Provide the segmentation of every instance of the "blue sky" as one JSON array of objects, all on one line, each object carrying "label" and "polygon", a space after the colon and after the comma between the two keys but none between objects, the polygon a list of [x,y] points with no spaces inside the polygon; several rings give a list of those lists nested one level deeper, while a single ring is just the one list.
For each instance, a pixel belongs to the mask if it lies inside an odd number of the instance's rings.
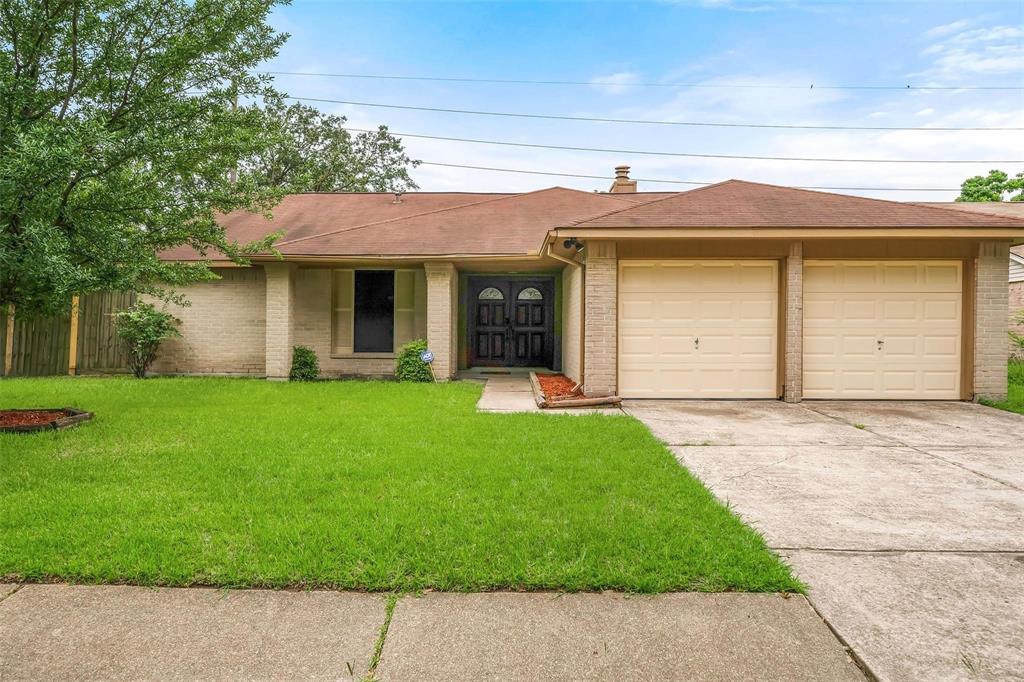
[{"label": "blue sky", "polygon": [[[431,82],[315,77],[277,76],[278,87],[292,96],[420,106],[603,117],[819,125],[1024,127],[1024,91],[890,91],[821,89],[823,85],[856,84],[1024,87],[1024,0],[997,2],[831,2],[712,0],[645,2],[295,2],[274,12],[273,24],[293,36],[267,70],[510,79],[583,81],[589,85],[567,86]],[[1024,159],[1024,132],[878,132],[724,129],[511,119],[320,104],[322,109],[347,116],[355,128],[388,124],[392,131],[573,146],[721,154],[878,158]],[[536,150],[406,138],[410,155],[426,161],[610,176],[613,165],[630,164],[636,177],[708,181],[736,178],[792,185],[957,187],[966,176],[985,172],[996,164],[951,165],[790,162],[681,158],[558,150]],[[605,190],[607,182],[422,166],[413,175],[423,190],[528,190],[555,185]],[[649,87],[643,83],[817,85],[816,89]],[[957,193],[889,192],[852,192],[892,199],[949,200]],[[661,190],[685,187],[645,183],[641,189]],[[1006,171],[1024,171],[1024,165],[1001,164]]]}]

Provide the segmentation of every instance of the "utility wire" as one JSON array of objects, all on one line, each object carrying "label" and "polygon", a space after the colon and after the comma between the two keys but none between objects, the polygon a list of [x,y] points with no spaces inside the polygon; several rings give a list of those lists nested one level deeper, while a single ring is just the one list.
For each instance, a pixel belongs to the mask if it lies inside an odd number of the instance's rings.
[{"label": "utility wire", "polygon": [[[544,149],[637,155],[700,158],[712,158],[769,161],[824,162],[850,163],[923,164],[1024,164],[1024,160],[973,160],[951,159],[947,160],[925,159],[910,160],[905,159],[836,158],[822,157],[795,157],[669,152],[568,146],[452,137],[389,131],[393,135],[402,137],[460,142],[466,143]],[[377,130],[350,127],[344,129],[354,132],[375,133]]]},{"label": "utility wire", "polygon": [[390,104],[308,97],[290,96],[286,99],[313,102],[342,104],[365,107],[499,117],[590,122],[702,127],[816,130],[857,131],[1023,131],[1023,127],[912,127],[773,124],[750,123],[707,122],[591,117],[545,114],[502,112]]},{"label": "utility wire", "polygon": [[[595,175],[507,168],[436,162],[420,161],[420,165],[522,174],[606,180],[613,179],[605,175]],[[874,191],[910,191],[933,192],[950,192],[959,191],[959,188],[868,187],[839,186],[791,186],[798,189],[819,190]],[[700,186],[715,184],[711,181],[693,181],[668,179],[632,178],[638,182]]]},{"label": "utility wire", "polygon": [[[633,82],[620,84],[629,87],[677,87],[727,89],[731,88],[752,89],[817,90],[893,90],[916,91],[1024,91],[1024,86],[970,86],[906,85],[844,85],[786,84],[731,83],[683,82]],[[604,83],[599,80],[594,81],[504,79],[448,77],[409,76],[370,74],[302,72],[286,71],[261,71],[267,75],[276,75],[412,81],[511,84],[588,86],[619,85],[614,83]]]}]

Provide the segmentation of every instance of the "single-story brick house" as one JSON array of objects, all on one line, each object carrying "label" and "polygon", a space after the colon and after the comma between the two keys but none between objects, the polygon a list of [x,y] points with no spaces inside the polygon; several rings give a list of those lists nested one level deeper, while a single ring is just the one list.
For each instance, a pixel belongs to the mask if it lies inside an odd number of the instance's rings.
[{"label": "single-story brick house", "polygon": [[[173,311],[182,319],[183,338],[166,343],[154,370],[166,373],[250,374],[279,379],[288,375],[293,345],[313,347],[327,376],[380,376],[392,374],[394,351],[408,340],[424,337],[435,354],[434,373],[445,380],[465,368],[518,366],[556,369],[581,382],[587,395],[641,398],[786,398],[966,399],[1006,394],[1009,248],[1024,241],[1024,219],[945,207],[877,200],[733,180],[685,192],[641,193],[621,166],[609,193],[586,192],[557,187],[525,193],[302,194],[285,197],[271,219],[239,212],[222,218],[229,237],[245,242],[281,229],[280,258],[267,254],[243,269],[213,260],[221,279],[186,289],[192,307]],[[183,248],[164,255],[170,259],[195,259],[197,255]]]}]

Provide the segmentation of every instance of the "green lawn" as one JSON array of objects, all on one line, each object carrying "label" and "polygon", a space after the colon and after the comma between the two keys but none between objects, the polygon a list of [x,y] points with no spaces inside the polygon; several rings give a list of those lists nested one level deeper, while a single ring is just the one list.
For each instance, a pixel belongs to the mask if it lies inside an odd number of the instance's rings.
[{"label": "green lawn", "polygon": [[256,380],[53,378],[0,380],[0,407],[76,406],[96,412],[93,422],[67,431],[32,434],[0,434],[0,578],[165,585],[318,586],[368,590],[613,589],[646,592],[677,590],[792,591],[802,588],[758,536],[724,508],[636,421],[627,417],[475,413],[480,388],[475,384],[415,385],[380,382],[275,383]]},{"label": "green lawn", "polygon": [[1024,414],[1024,361],[1011,361],[1009,364],[1009,383],[1007,400],[1003,401],[985,401],[985,404],[1009,411]]}]

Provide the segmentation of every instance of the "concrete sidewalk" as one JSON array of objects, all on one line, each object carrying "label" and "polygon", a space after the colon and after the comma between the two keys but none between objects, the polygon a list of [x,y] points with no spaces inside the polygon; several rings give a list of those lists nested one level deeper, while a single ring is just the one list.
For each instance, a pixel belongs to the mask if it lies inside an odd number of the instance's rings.
[{"label": "concrete sidewalk", "polygon": [[799,680],[858,680],[864,678],[837,640],[803,597],[759,594],[675,594],[657,595],[517,593],[454,594],[436,593],[399,598],[390,616],[385,595],[324,591],[298,592],[254,590],[160,589],[118,586],[0,585],[0,680],[322,680],[527,680],[776,679]]}]

